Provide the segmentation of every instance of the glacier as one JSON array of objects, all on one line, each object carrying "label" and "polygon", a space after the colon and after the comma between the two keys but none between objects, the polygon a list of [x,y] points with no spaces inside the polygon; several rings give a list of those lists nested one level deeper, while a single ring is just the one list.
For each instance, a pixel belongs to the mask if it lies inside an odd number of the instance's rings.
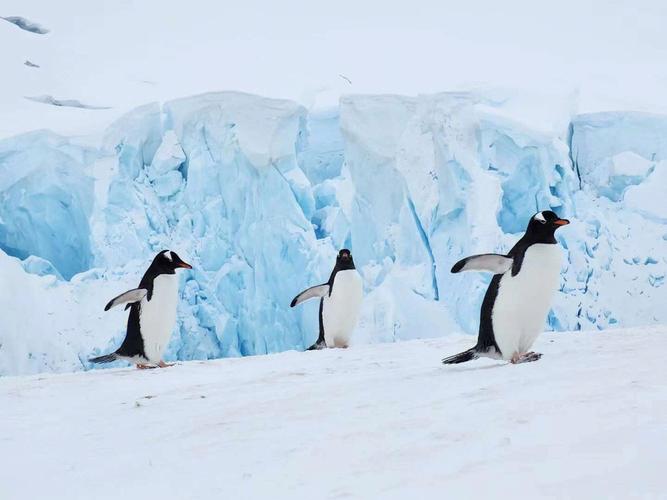
[{"label": "glacier", "polygon": [[183,273],[177,326],[166,356],[170,361],[254,355],[308,347],[317,337],[317,303],[290,310],[289,300],[303,288],[326,281],[339,248],[350,247],[364,281],[365,299],[354,342],[369,343],[477,332],[480,303],[490,276],[449,274],[449,269],[462,255],[508,250],[520,236],[531,214],[549,208],[574,222],[558,235],[565,254],[560,288],[546,326],[553,331],[626,327],[667,322],[665,275],[667,271],[667,116],[630,112],[610,112],[574,115],[562,132],[546,133],[501,115],[502,104],[474,93],[456,92],[417,96],[345,95],[336,108],[312,111],[295,102],[234,92],[217,92],[140,106],[110,125],[101,138],[62,137],[45,129],[0,140],[0,254],[1,298],[7,312],[0,321],[0,375],[90,369],[88,357],[115,349],[123,339],[126,318],[122,311],[102,312],[106,300],[136,285],[155,252],[169,247],[195,267]]}]

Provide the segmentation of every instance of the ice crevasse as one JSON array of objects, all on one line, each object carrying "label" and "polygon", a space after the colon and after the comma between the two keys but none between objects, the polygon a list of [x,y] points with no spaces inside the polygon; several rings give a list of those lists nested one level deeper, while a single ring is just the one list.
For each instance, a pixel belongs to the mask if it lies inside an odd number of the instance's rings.
[{"label": "ice crevasse", "polygon": [[345,96],[334,110],[311,112],[294,102],[223,91],[138,107],[110,126],[99,142],[59,136],[46,130],[0,140],[0,295],[6,311],[0,318],[0,375],[90,368],[87,357],[115,349],[123,339],[126,318],[122,311],[101,311],[108,298],[136,285],[153,254],[166,247],[177,251],[196,268],[183,274],[177,326],[166,356],[170,359],[200,359],[258,354],[308,347],[317,337],[317,303],[289,309],[290,299],[305,287],[326,281],[339,247],[350,247],[364,282],[366,300],[354,339],[362,343],[476,332],[481,300],[490,276],[449,274],[450,265],[466,254],[510,249],[535,211],[550,208],[575,222],[557,236],[564,248],[562,280],[546,328],[556,330],[598,329],[666,322],[667,222],[667,117],[626,111],[574,116],[564,133],[548,135],[502,117],[474,93],[447,93],[424,96]]}]

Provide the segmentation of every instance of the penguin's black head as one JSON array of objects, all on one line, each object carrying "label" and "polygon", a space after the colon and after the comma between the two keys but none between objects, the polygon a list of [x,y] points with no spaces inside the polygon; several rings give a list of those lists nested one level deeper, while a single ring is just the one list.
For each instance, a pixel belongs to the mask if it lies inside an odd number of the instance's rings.
[{"label": "penguin's black head", "polygon": [[192,269],[192,266],[182,260],[177,253],[169,250],[163,250],[156,255],[151,265],[155,270],[157,274],[174,274],[176,269],[179,268]]},{"label": "penguin's black head", "polygon": [[542,211],[535,214],[530,220],[526,232],[526,236],[529,236],[536,241],[555,242],[554,234],[557,229],[570,223],[569,220],[560,218],[552,211]]},{"label": "penguin's black head", "polygon": [[336,267],[341,270],[344,269],[353,269],[355,268],[353,259],[350,250],[346,249],[343,249],[339,251],[336,262]]}]

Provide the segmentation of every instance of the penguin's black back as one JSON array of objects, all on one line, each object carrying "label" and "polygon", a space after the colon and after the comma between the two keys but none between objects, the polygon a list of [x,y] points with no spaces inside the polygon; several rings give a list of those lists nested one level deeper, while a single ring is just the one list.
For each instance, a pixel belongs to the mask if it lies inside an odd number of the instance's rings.
[{"label": "penguin's black back", "polygon": [[476,349],[481,352],[486,352],[494,347],[498,353],[500,350],[495,339],[492,321],[492,311],[498,292],[500,282],[502,275],[498,274],[494,275],[484,297],[480,313],[480,322],[478,340]]},{"label": "penguin's black back", "polygon": [[116,352],[117,355],[129,357],[140,356],[146,358],[143,338],[140,329],[140,325],[141,303],[130,304],[130,312],[128,317],[126,335],[122,344]]},{"label": "penguin's black back", "polygon": [[[125,338],[122,344],[115,354],[122,356],[130,357],[139,356],[146,357],[143,338],[141,334],[140,324],[141,306],[140,302],[127,304],[126,308],[130,310],[128,318]],[[143,276],[138,287],[147,290],[146,299],[148,302],[152,298],[154,286],[154,279],[161,274],[175,274],[174,269],[167,269],[159,265],[156,257]]]}]

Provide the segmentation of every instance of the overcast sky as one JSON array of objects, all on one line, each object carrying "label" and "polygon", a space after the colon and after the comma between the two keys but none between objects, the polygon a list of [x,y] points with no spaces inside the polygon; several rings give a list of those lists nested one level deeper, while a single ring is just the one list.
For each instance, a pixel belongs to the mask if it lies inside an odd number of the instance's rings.
[{"label": "overcast sky", "polygon": [[[240,90],[269,96],[296,99],[309,106],[331,103],[341,93],[384,93],[417,94],[456,89],[499,87],[517,89],[527,93],[576,95],[577,112],[614,108],[667,111],[667,2],[590,2],[569,0],[556,2],[471,0],[459,1],[366,1],[338,0],[334,2],[173,0],[163,1],[3,0],[0,15],[23,15],[43,24],[52,31],[44,37],[27,33],[14,45],[0,47],[0,57],[21,60],[34,56],[43,66],[39,79],[28,71],[29,82],[11,77],[5,85],[9,89],[13,83],[23,92],[58,94],[61,98],[80,98],[120,107],[212,90]],[[7,29],[0,27],[0,41],[7,41]]]}]

